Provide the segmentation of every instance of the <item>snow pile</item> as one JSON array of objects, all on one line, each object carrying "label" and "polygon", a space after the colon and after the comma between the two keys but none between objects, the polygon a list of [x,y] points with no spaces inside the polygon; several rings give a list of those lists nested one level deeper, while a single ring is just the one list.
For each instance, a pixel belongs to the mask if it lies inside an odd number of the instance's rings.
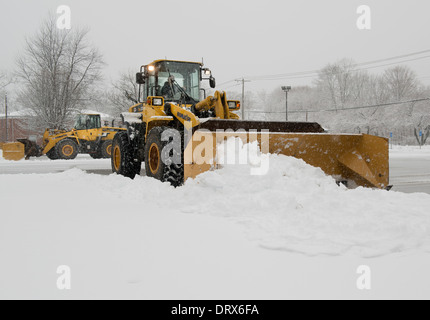
[{"label": "snow pile", "polygon": [[[225,165],[219,169],[201,174],[194,180],[188,180],[183,187],[177,188],[147,177],[138,177],[134,180],[115,175],[104,176],[86,173],[76,168],[59,174],[0,175],[0,186],[2,198],[11,200],[16,196],[14,192],[31,195],[35,202],[45,198],[49,189],[49,208],[61,208],[70,201],[71,194],[83,204],[80,210],[90,213],[98,211],[116,204],[126,203],[125,217],[130,212],[176,215],[184,214],[199,217],[210,216],[239,224],[250,239],[264,248],[290,252],[296,252],[310,256],[319,255],[341,256],[347,254],[360,257],[374,257],[417,250],[430,252],[430,194],[408,194],[360,188],[352,190],[337,186],[333,179],[322,172],[319,168],[315,168],[298,159],[279,155],[260,155],[255,145],[243,145],[237,141],[230,141],[218,151],[227,153],[226,157],[219,155],[217,160],[224,159],[227,164],[233,150],[237,159],[248,159],[251,164],[235,165]],[[38,215],[37,210],[28,202],[22,210]],[[118,222],[122,222],[122,215],[118,215]]]},{"label": "snow pile", "polygon": [[[269,171],[265,176],[250,175],[250,166],[226,166],[222,169],[200,175],[193,181],[188,181],[184,187],[175,191],[180,194],[178,201],[182,201],[182,211],[228,217],[246,226],[250,237],[256,240],[265,248],[295,252],[311,255],[325,254],[330,255],[341,255],[347,253],[365,257],[371,257],[418,249],[430,250],[430,196],[425,194],[407,194],[360,188],[352,190],[337,186],[332,178],[327,176],[318,168],[311,167],[301,160],[281,155],[269,155]],[[204,199],[204,201],[193,200],[189,205],[190,196],[195,199]],[[241,152],[248,152],[246,146]]]},{"label": "snow pile", "polygon": [[[235,153],[244,157],[248,151],[257,152],[249,158],[252,165],[226,166],[218,170],[205,173],[176,189],[167,184],[142,176],[132,180],[116,175],[99,175],[109,172],[110,161],[95,161],[85,157],[71,161],[51,161],[41,158],[33,161],[3,162],[0,166],[0,254],[2,258],[0,277],[0,298],[99,299],[225,299],[368,298],[421,298],[430,295],[428,278],[430,241],[429,195],[400,193],[360,189],[350,190],[338,186],[320,170],[309,166],[299,159],[271,155],[259,159],[255,144],[243,146],[239,144],[241,148]],[[371,292],[361,292],[356,288],[357,267],[363,263],[371,266],[378,284]],[[72,270],[72,290],[66,292],[55,289],[58,265],[69,265]],[[251,170],[260,166],[266,159],[270,160],[267,175],[250,175]],[[235,142],[220,147],[220,151],[231,149]],[[38,174],[4,174],[9,172],[38,172]],[[402,274],[402,286],[394,280]],[[40,173],[52,172],[68,169],[65,173]],[[362,257],[381,257],[363,261]],[[87,173],[81,169],[98,173]]]}]

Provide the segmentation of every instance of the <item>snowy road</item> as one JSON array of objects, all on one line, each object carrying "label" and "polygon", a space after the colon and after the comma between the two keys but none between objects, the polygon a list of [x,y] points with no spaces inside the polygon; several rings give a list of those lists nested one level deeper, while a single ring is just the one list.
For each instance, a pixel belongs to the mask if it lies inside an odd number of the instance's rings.
[{"label": "snowy road", "polygon": [[40,174],[51,173],[60,173],[75,168],[80,169],[89,173],[95,173],[105,175],[112,174],[110,160],[108,159],[93,160],[89,155],[79,155],[75,160],[67,161],[63,160],[51,161],[45,156],[37,159],[33,159],[26,161],[11,162],[7,161],[0,161],[0,174],[32,174],[36,173]]},{"label": "snowy road", "polygon": [[410,149],[398,147],[390,151],[390,183],[394,186],[392,190],[410,193],[417,192],[424,192],[430,194],[430,148],[420,149],[416,148]]}]

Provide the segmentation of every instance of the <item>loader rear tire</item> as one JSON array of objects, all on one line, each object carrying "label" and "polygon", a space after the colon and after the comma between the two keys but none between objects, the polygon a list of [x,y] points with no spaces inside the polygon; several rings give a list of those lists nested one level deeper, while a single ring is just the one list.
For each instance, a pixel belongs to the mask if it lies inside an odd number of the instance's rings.
[{"label": "loader rear tire", "polygon": [[146,175],[157,179],[163,182],[169,182],[172,186],[177,187],[183,184],[184,180],[184,171],[182,150],[181,146],[181,163],[174,163],[166,164],[162,155],[163,150],[169,143],[169,141],[162,141],[161,139],[163,131],[171,128],[166,127],[155,127],[149,132],[145,147],[145,163]]},{"label": "loader rear tire", "polygon": [[112,171],[117,174],[122,175],[129,178],[134,179],[136,175],[140,174],[141,168],[141,162],[139,161],[136,162],[133,155],[134,151],[130,143],[126,132],[120,132],[115,135],[112,144],[112,150],[111,161]]},{"label": "loader rear tire", "polygon": [[101,141],[97,148],[97,150],[95,153],[91,153],[90,156],[94,159],[110,159],[112,154],[112,140]]},{"label": "loader rear tire", "polygon": [[64,139],[57,143],[55,147],[56,151],[57,154],[59,159],[68,160],[72,160],[76,158],[78,153],[78,146],[76,142],[70,139]]},{"label": "loader rear tire", "polygon": [[111,158],[112,152],[112,140],[105,140],[101,145],[101,154],[102,158],[106,159]]}]

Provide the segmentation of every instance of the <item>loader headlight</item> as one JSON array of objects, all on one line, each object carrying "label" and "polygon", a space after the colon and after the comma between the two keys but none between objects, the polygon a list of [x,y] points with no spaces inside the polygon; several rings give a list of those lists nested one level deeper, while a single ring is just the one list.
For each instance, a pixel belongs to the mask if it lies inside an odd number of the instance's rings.
[{"label": "loader headlight", "polygon": [[155,106],[162,106],[163,104],[163,99],[161,98],[153,98],[152,103]]},{"label": "loader headlight", "polygon": [[155,70],[155,66],[153,65],[149,65],[148,68],[148,72],[153,72]]},{"label": "loader headlight", "polygon": [[227,104],[228,102],[228,106],[230,110],[239,110],[240,108],[240,102],[238,101],[228,101]]}]

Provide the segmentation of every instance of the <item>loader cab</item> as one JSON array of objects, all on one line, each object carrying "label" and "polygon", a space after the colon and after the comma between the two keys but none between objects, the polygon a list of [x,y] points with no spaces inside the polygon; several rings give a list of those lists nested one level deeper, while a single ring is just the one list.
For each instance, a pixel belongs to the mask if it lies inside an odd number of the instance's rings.
[{"label": "loader cab", "polygon": [[101,127],[101,120],[100,115],[96,114],[79,114],[76,118],[74,128],[77,130],[83,130],[100,129]]},{"label": "loader cab", "polygon": [[156,60],[150,64],[141,67],[141,72],[137,73],[136,80],[140,87],[139,94],[139,102],[146,101],[148,97],[154,96],[163,97],[166,102],[172,102],[188,104],[195,104],[201,100],[201,80],[210,80],[211,87],[215,87],[215,81],[209,69],[203,67],[202,63],[194,62],[190,62],[167,60]]}]

